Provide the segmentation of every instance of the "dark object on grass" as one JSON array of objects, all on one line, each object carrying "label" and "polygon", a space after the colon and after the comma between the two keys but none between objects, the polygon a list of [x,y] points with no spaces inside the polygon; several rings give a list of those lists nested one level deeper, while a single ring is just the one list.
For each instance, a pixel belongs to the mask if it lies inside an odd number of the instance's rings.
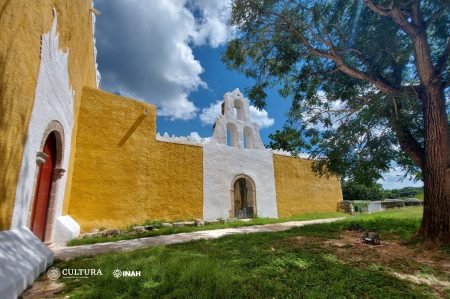
[{"label": "dark object on grass", "polygon": [[360,231],[362,229],[360,225],[358,224],[351,224],[348,228],[347,230],[350,231]]},{"label": "dark object on grass", "polygon": [[144,227],[146,231],[151,231],[155,229],[156,228],[155,225],[145,225]]},{"label": "dark object on grass", "polygon": [[378,233],[373,233],[365,232],[361,238],[362,239],[360,239],[362,243],[373,245],[380,245],[380,241]]}]

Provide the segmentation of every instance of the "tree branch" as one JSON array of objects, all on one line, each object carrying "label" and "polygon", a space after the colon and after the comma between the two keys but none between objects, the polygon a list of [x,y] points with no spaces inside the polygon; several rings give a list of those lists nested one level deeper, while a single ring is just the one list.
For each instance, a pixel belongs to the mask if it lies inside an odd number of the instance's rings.
[{"label": "tree branch", "polygon": [[[376,75],[372,74],[368,74],[353,68],[346,64],[342,57],[336,54],[334,47],[329,40],[325,43],[332,49],[328,50],[324,50],[318,49],[311,45],[310,41],[298,30],[293,26],[289,18],[283,15],[280,15],[286,23],[288,30],[290,30],[310,52],[318,56],[326,58],[331,60],[335,62],[338,69],[354,78],[362,80],[366,80],[372,83],[381,91],[386,93],[390,95],[399,96],[401,95],[401,90],[391,85],[387,81],[380,77]],[[311,33],[316,37],[318,35],[315,33]]]},{"label": "tree branch", "polygon": [[380,15],[385,16],[390,16],[390,8],[387,8],[375,5],[372,1],[369,0],[365,0],[366,4],[371,10]]},{"label": "tree branch", "polygon": [[435,84],[440,84],[439,79],[435,77],[435,71],[432,62],[430,50],[424,25],[420,10],[420,0],[413,0],[410,10],[411,23],[406,19],[402,11],[396,6],[394,1],[391,1],[389,8],[376,6],[371,0],[365,0],[368,7],[373,11],[384,16],[388,16],[406,33],[413,43],[415,55],[415,63],[418,75],[422,85],[426,87]]},{"label": "tree branch", "polygon": [[[416,25],[409,22],[405,18],[404,13],[396,6],[392,0],[388,7],[383,7],[375,5],[371,0],[365,0],[366,4],[371,10],[380,15],[392,18],[397,25],[399,25],[402,30],[412,39],[418,34],[419,30]],[[418,7],[419,1],[415,1],[413,5],[412,13],[412,17],[414,20],[414,14],[418,12]],[[417,12],[416,10],[417,7]]]},{"label": "tree branch", "polygon": [[396,134],[398,140],[401,148],[413,161],[419,168],[423,169],[424,162],[425,152],[423,148],[414,137],[411,133],[398,119],[398,112],[400,108],[396,103],[395,98],[393,98],[393,103],[390,117],[389,119],[391,126]]}]

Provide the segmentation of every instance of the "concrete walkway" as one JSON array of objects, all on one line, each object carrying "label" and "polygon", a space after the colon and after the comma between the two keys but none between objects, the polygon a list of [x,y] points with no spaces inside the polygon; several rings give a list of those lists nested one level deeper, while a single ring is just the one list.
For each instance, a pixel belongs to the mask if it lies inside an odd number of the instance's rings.
[{"label": "concrete walkway", "polygon": [[284,231],[296,227],[313,224],[335,222],[346,218],[344,217],[304,221],[293,221],[281,223],[249,226],[245,227],[210,230],[192,232],[158,236],[112,242],[100,243],[88,245],[72,246],[57,246],[51,247],[55,257],[64,260],[68,260],[80,256],[89,256],[111,252],[135,250],[135,249],[161,245],[167,245],[187,242],[204,239],[214,239],[229,235],[238,234]]}]

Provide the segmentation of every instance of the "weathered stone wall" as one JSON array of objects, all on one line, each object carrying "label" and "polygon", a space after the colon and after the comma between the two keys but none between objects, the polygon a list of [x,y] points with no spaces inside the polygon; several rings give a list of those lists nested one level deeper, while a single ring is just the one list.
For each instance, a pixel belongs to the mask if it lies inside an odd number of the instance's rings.
[{"label": "weathered stone wall", "polygon": [[[50,31],[53,20],[52,8],[56,8],[58,19],[57,31],[60,37],[59,41],[61,50],[69,49],[68,64],[70,83],[75,95],[73,108],[76,116],[81,95],[82,86],[96,87],[96,76],[94,58],[92,31],[91,0],[38,0],[25,0],[21,1],[5,0],[0,6],[0,26],[2,30],[0,36],[0,179],[0,230],[9,229],[11,224],[12,213],[19,174],[22,162],[24,145],[27,139],[27,133],[34,102],[38,73],[40,63],[41,35]],[[67,180],[70,182],[70,166]]]},{"label": "weathered stone wall", "polygon": [[338,202],[342,200],[342,194],[339,180],[335,178],[328,179],[324,177],[321,178],[313,174],[311,167],[312,161],[305,159],[288,157],[274,154],[273,157],[274,161],[275,179],[278,213],[279,217],[286,217],[306,213],[332,211],[337,211]]},{"label": "weathered stone wall", "polygon": [[80,224],[82,231],[97,227],[121,227],[149,219],[176,220],[202,217],[203,185],[203,166],[202,147],[196,146],[156,141],[156,108],[148,104],[93,89],[84,88],[78,120],[78,129],[72,189],[69,210],[69,214]]}]

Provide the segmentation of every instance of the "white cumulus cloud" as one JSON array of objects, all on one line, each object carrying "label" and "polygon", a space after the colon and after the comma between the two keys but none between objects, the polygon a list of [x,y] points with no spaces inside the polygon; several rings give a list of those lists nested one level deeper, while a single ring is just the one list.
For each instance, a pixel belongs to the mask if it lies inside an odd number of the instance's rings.
[{"label": "white cumulus cloud", "polygon": [[[221,107],[222,101],[217,101],[216,103],[212,103],[209,107],[203,108],[201,113],[199,117],[202,125],[210,125],[215,123],[216,118],[221,112]],[[268,128],[274,124],[274,119],[269,117],[267,110],[259,110],[254,106],[250,105],[249,109],[252,122],[256,123],[260,128]]]},{"label": "white cumulus cloud", "polygon": [[224,43],[230,38],[232,31],[226,23],[230,14],[230,5],[229,1],[215,0],[95,0],[95,7],[103,13],[97,18],[96,27],[96,33],[99,69],[102,75],[101,87],[109,91],[144,100],[158,106],[158,114],[173,119],[191,119],[196,117],[198,109],[189,98],[189,93],[201,87],[205,88],[206,84],[200,77],[203,71],[203,67],[193,54],[192,47],[205,45],[215,47]]},{"label": "white cumulus cloud", "polygon": [[394,165],[392,169],[388,172],[384,173],[382,179],[378,180],[378,183],[382,184],[383,188],[386,189],[400,189],[406,187],[421,187],[423,186],[423,182],[419,180],[420,181],[415,181],[412,179],[408,177],[405,178],[405,172],[398,166]]},{"label": "white cumulus cloud", "polygon": [[250,105],[249,109],[250,111],[251,118],[253,122],[257,123],[260,128],[267,128],[273,125],[274,124],[274,120],[273,118],[269,118],[268,113],[265,109],[261,110],[259,110],[254,106]]},{"label": "white cumulus cloud", "polygon": [[192,140],[194,140],[198,142],[204,142],[202,143],[209,142],[211,138],[209,137],[201,137],[198,132],[194,132],[196,131],[192,132],[191,132],[189,136]]}]

